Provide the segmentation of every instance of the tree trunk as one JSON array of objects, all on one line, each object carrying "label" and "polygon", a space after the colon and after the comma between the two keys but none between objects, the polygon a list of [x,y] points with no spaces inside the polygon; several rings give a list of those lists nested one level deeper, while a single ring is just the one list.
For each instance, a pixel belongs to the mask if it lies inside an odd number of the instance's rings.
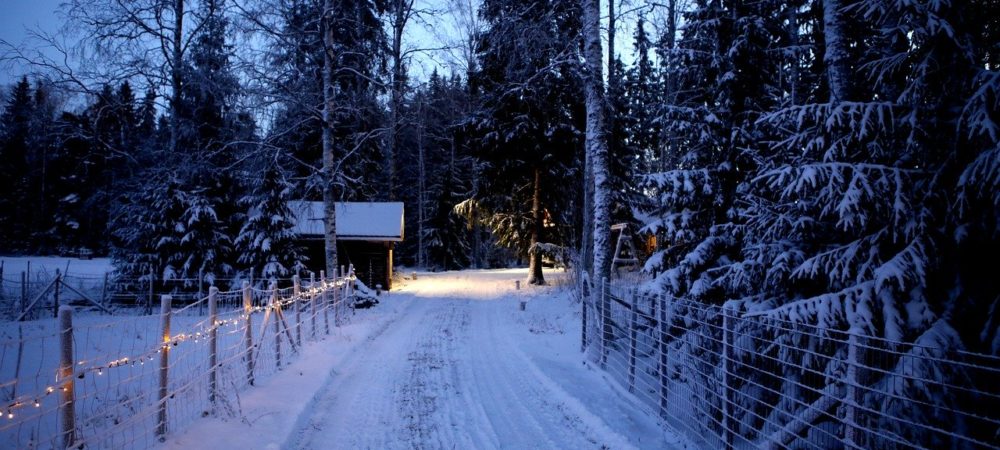
[{"label": "tree trunk", "polygon": [[539,242],[543,224],[543,218],[541,204],[541,189],[540,185],[541,175],[541,170],[537,166],[534,171],[533,207],[532,208],[533,221],[530,242],[533,251],[529,255],[529,273],[528,284],[540,285],[544,285],[545,282],[542,271],[542,253],[535,248]]},{"label": "tree trunk", "polygon": [[608,87],[610,92],[615,92],[614,88],[618,81],[617,75],[615,72],[615,51],[616,29],[616,23],[615,0],[608,0],[608,58],[607,62],[608,66]]},{"label": "tree trunk", "polygon": [[592,161],[594,182],[593,227],[594,250],[593,279],[598,280],[608,276],[610,269],[609,259],[610,209],[610,185],[608,155],[608,146],[604,113],[605,101],[603,88],[602,65],[602,54],[600,30],[600,9],[599,0],[581,0],[583,16],[583,31],[585,64],[584,85],[586,96],[587,124],[586,147]]},{"label": "tree trunk", "polygon": [[827,73],[831,103],[836,103],[848,100],[850,96],[850,82],[848,60],[850,56],[847,48],[848,44],[845,40],[844,20],[842,11],[843,5],[841,0],[823,0],[825,49],[824,60],[827,69]]},{"label": "tree trunk", "polygon": [[183,32],[184,0],[174,0],[174,24],[172,38],[171,79],[172,91],[171,95],[170,134],[169,150],[171,154],[176,156],[179,136],[179,125],[180,127],[178,112],[181,105],[181,101],[183,58]]},{"label": "tree trunk", "polygon": [[583,194],[582,208],[581,212],[583,225],[581,244],[580,257],[581,269],[588,270],[593,267],[593,215],[591,214],[593,197],[593,175],[591,155],[587,149],[584,149]]},{"label": "tree trunk", "polygon": [[402,103],[404,82],[405,77],[403,64],[402,45],[403,32],[408,21],[413,1],[407,0],[394,0],[393,13],[391,58],[393,64],[392,77],[390,85],[389,126],[386,150],[386,158],[387,196],[389,200],[396,200],[395,184],[397,143],[400,120],[399,116]]},{"label": "tree trunk", "polygon": [[336,170],[335,148],[333,139],[335,100],[335,87],[333,78],[334,70],[335,47],[334,36],[334,5],[336,0],[324,0],[323,27],[324,50],[323,91],[324,98],[322,139],[323,155],[323,165],[322,169],[324,214],[325,256],[326,273],[334,277],[337,273],[338,263],[336,231],[336,220],[335,203],[337,199],[335,183],[337,182]]},{"label": "tree trunk", "polygon": [[789,70],[789,77],[788,84],[790,92],[791,105],[800,105],[798,84],[799,76],[799,58],[798,51],[800,41],[799,37],[800,31],[800,26],[798,18],[798,11],[796,7],[791,7],[789,14],[788,23],[789,45],[795,49],[791,54],[791,60]]},{"label": "tree trunk", "polygon": [[424,118],[422,113],[423,105],[419,102],[417,116],[418,114],[417,134],[416,139],[418,154],[418,203],[417,207],[418,211],[418,228],[417,237],[418,241],[417,262],[418,267],[424,268],[426,263],[426,251],[424,245],[424,235],[426,192],[426,170],[423,140],[423,136]]}]

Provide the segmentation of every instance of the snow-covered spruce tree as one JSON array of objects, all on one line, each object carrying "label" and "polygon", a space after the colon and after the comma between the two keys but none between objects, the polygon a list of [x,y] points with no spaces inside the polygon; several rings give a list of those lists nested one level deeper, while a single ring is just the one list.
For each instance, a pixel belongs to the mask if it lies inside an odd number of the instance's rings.
[{"label": "snow-covered spruce tree", "polygon": [[671,72],[665,76],[676,80],[678,90],[659,106],[664,141],[683,144],[669,147],[683,151],[665,154],[661,163],[670,170],[648,174],[646,188],[654,194],[648,212],[654,219],[644,227],[664,238],[660,249],[647,262],[645,270],[658,275],[653,287],[671,295],[719,305],[728,298],[728,292],[711,282],[710,269],[727,264],[738,249],[738,228],[734,222],[737,192],[746,173],[756,167],[760,136],[756,119],[775,102],[772,83],[765,73],[777,65],[775,58],[764,50],[775,32],[765,27],[770,19],[764,11],[773,5],[763,3],[752,6],[723,4],[717,1],[699,1],[685,15],[686,27],[676,48],[659,50],[677,61],[665,68]]},{"label": "snow-covered spruce tree", "polygon": [[256,182],[250,186],[251,190],[240,200],[240,207],[247,213],[244,223],[235,241],[236,251],[240,270],[254,279],[265,279],[291,276],[303,270],[305,257],[295,242],[295,217],[288,204],[292,194],[293,186],[286,180],[281,170],[276,167],[264,167],[260,169],[252,168],[247,171]]},{"label": "snow-covered spruce tree", "polygon": [[31,121],[34,114],[34,104],[31,93],[31,87],[27,77],[23,78],[13,86],[0,119],[0,186],[5,194],[0,197],[0,251],[9,252],[23,251],[28,244],[26,238],[30,231],[25,219],[28,215],[28,201],[29,195],[27,182],[29,145],[32,132]]},{"label": "snow-covered spruce tree", "polygon": [[[644,17],[640,16],[636,23],[636,28],[633,39],[634,64],[624,73],[623,94],[624,107],[620,112],[618,119],[621,123],[627,143],[632,149],[629,154],[634,155],[635,161],[630,161],[633,176],[638,179],[643,175],[657,171],[659,167],[661,129],[655,118],[655,106],[663,101],[663,90],[657,79],[657,72],[650,55],[653,45],[646,30],[647,23]],[[641,186],[641,180],[630,180],[630,185]]]},{"label": "snow-covered spruce tree", "polygon": [[473,119],[480,159],[484,167],[477,192],[481,211],[490,211],[491,215],[485,219],[501,244],[529,258],[529,284],[544,284],[540,253],[530,251],[536,243],[548,242],[560,236],[551,234],[557,227],[544,227],[546,218],[556,225],[564,223],[568,210],[565,188],[574,174],[575,157],[579,151],[579,133],[583,111],[573,57],[579,22],[577,0],[529,1],[488,1],[482,5],[481,14],[487,28],[478,38],[479,69],[470,81],[481,96],[483,106]]},{"label": "snow-covered spruce tree", "polygon": [[[741,430],[747,437],[764,437],[803,412],[803,402],[825,414],[835,414],[834,407],[845,394],[847,345],[825,339],[824,332],[844,342],[846,333],[887,339],[862,341],[880,349],[862,349],[861,360],[878,371],[860,370],[865,394],[853,400],[879,417],[858,424],[880,433],[855,436],[856,444],[877,449],[902,441],[934,447],[955,447],[957,441],[911,422],[944,429],[965,429],[967,417],[952,413],[954,404],[970,400],[938,384],[963,377],[959,368],[938,363],[949,351],[963,346],[960,334],[953,326],[956,316],[976,310],[981,316],[995,292],[970,294],[967,286],[985,287],[979,270],[964,271],[960,251],[952,251],[966,226],[956,221],[962,200],[961,173],[992,144],[977,141],[958,113],[976,101],[973,94],[982,66],[969,33],[967,11],[944,3],[919,4],[889,0],[825,1],[818,19],[824,30],[823,50],[807,69],[825,74],[821,88],[801,90],[760,121],[773,145],[758,158],[762,163],[749,181],[740,214],[748,222],[741,228],[742,250],[737,262],[725,267],[711,284],[732,292],[736,307],[764,318],[738,331],[773,344],[768,352],[739,353],[748,366],[777,368],[775,374],[743,386],[747,398],[760,399],[760,388],[785,396],[754,403],[758,425]],[[995,224],[996,210],[978,205],[973,225]],[[774,434],[780,443],[792,435]],[[846,430],[833,431],[834,440]]]},{"label": "snow-covered spruce tree", "polygon": [[469,245],[464,219],[453,212],[454,206],[470,195],[472,174],[461,169],[469,166],[469,150],[462,146],[457,134],[462,119],[460,105],[467,95],[464,84],[457,76],[447,80],[434,71],[425,85],[413,87],[413,93],[405,101],[399,116],[406,118],[406,126],[399,135],[398,159],[412,163],[398,167],[398,185],[412,187],[397,192],[397,199],[407,204],[406,235],[413,237],[401,244],[397,251],[403,260],[430,268],[455,269],[467,267],[469,260]]},{"label": "snow-covered spruce tree", "polygon": [[140,188],[119,197],[115,203],[109,227],[112,232],[111,256],[117,277],[127,280],[140,280],[146,283],[151,275],[157,280],[176,278],[173,270],[168,268],[168,258],[177,254],[180,247],[180,238],[175,227],[184,212],[184,198],[177,181],[164,171],[149,171],[145,174],[145,181]]},{"label": "snow-covered spruce tree", "polygon": [[240,87],[230,62],[234,49],[227,41],[228,19],[224,0],[208,0],[200,3],[194,15],[199,21],[186,61],[182,101],[177,110],[182,126],[178,134],[180,155],[188,154],[196,157],[179,167],[184,184],[186,210],[178,226],[181,231],[182,254],[170,258],[169,262],[179,278],[196,279],[201,275],[207,283],[230,274],[236,264],[233,252],[233,241],[240,228],[238,205],[240,187],[233,171],[233,162],[253,148],[247,144],[255,140],[255,126],[251,118],[236,107]]},{"label": "snow-covered spruce tree", "polygon": [[[740,3],[742,2],[696,1],[684,14],[686,26],[675,48],[660,48],[660,54],[668,57],[663,78],[672,80],[673,93],[663,96],[658,123],[664,127],[661,144],[671,151],[658,154],[658,165],[666,170],[647,175],[646,190],[653,194],[646,212],[654,219],[644,228],[660,236],[660,249],[653,254],[643,269],[657,275],[646,289],[666,297],[675,325],[684,330],[696,324],[689,332],[665,338],[668,350],[681,364],[672,367],[668,376],[706,386],[716,386],[721,323],[718,307],[728,300],[745,296],[749,286],[720,281],[720,276],[733,270],[731,266],[739,259],[745,217],[739,214],[740,200],[745,194],[747,175],[757,169],[759,155],[764,149],[758,118],[779,103],[780,90],[771,74],[781,65],[780,54],[769,48],[780,36],[779,2]],[[723,401],[720,392],[710,389],[694,393],[694,412],[711,432],[719,433]]]}]

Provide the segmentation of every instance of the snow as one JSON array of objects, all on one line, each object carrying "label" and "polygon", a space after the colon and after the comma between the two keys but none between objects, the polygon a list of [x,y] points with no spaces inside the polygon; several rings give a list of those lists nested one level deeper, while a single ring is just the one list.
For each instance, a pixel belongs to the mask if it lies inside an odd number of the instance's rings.
[{"label": "snow", "polygon": [[[338,240],[349,240],[363,238],[380,238],[379,240],[401,241],[403,237],[403,215],[404,207],[402,202],[337,202],[335,208]],[[324,236],[324,211],[323,202],[291,201],[289,207],[296,218],[293,230],[297,235],[312,236]]]},{"label": "snow", "polygon": [[0,258],[3,264],[3,277],[9,280],[13,280],[18,277],[21,272],[28,270],[29,261],[32,274],[44,273],[54,275],[57,268],[64,275],[83,277],[103,277],[104,274],[113,270],[110,258],[94,258],[89,260],[70,257],[52,257],[32,256],[30,257],[4,257]]},{"label": "snow", "polygon": [[[571,301],[563,272],[547,273],[554,286],[515,289],[515,280],[525,279],[525,269],[420,273],[417,280],[405,280],[375,308],[361,314],[327,340],[306,346],[303,357],[260,385],[241,393],[239,417],[221,417],[198,420],[183,433],[169,436],[164,448],[426,448],[673,448],[679,441],[606,380],[606,376],[581,362],[579,306]],[[518,300],[528,301],[527,311],[518,311]]]}]

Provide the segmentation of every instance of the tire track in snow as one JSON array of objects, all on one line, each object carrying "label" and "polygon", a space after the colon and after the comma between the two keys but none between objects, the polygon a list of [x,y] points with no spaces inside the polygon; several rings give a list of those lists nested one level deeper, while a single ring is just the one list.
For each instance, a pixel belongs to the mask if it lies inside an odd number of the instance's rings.
[{"label": "tire track in snow", "polygon": [[493,406],[487,412],[490,424],[496,434],[497,448],[632,448],[627,439],[611,430],[598,418],[560,389],[555,382],[544,375],[513,343],[502,320],[511,313],[511,305],[500,302],[479,303],[472,328],[480,331],[471,339],[470,346],[490,349],[491,355],[480,351],[471,367],[473,379],[488,379],[487,383],[479,383],[480,398],[489,399]]},{"label": "tire track in snow", "polygon": [[393,437],[371,431],[393,429],[394,424],[389,419],[394,416],[394,385],[384,383],[403,368],[404,360],[384,356],[390,355],[393,345],[416,329],[423,315],[424,304],[410,301],[403,310],[396,313],[397,319],[388,321],[362,345],[357,347],[329,376],[328,382],[317,395],[312,406],[301,414],[296,431],[283,448],[317,449],[334,448],[393,448],[390,444],[398,441]]},{"label": "tire track in snow", "polygon": [[514,448],[519,449],[546,448],[633,448],[628,439],[618,434],[541,371],[510,337],[514,304],[502,300],[422,298],[401,295],[392,301],[405,302],[402,312],[374,338],[357,348],[331,375],[326,387],[316,397],[315,404],[300,417],[298,430],[284,448],[313,449],[343,448],[360,449]]}]

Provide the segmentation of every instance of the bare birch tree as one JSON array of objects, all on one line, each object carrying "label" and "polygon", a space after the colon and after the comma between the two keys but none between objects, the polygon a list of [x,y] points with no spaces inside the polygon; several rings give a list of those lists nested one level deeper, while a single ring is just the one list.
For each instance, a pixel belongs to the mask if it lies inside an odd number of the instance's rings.
[{"label": "bare birch tree", "polygon": [[[610,249],[609,245],[610,225],[610,185],[608,151],[605,117],[605,101],[602,72],[602,60],[603,56],[601,40],[599,0],[581,0],[583,48],[585,63],[583,80],[586,97],[586,150],[592,164],[593,178],[593,274],[596,280],[607,276],[610,271]],[[584,214],[590,214],[589,210],[584,210]]]},{"label": "bare birch tree", "polygon": [[337,199],[336,185],[337,181],[337,158],[334,140],[335,114],[336,107],[334,74],[337,49],[334,25],[336,0],[325,0],[323,11],[324,68],[323,73],[323,96],[324,100],[323,115],[322,155],[322,178],[324,213],[325,256],[327,273],[333,276],[337,273],[338,258],[337,251],[337,240],[335,203]]},{"label": "bare birch tree", "polygon": [[181,92],[184,81],[184,55],[197,29],[189,30],[187,0],[68,0],[66,7],[69,25],[82,34],[80,53],[92,50],[92,58],[109,67],[109,71],[116,73],[122,78],[137,76],[147,79],[152,85],[169,84],[171,88],[169,99],[169,124],[170,132],[169,149],[172,153],[176,151],[180,129],[180,119],[177,112],[181,102]]}]

